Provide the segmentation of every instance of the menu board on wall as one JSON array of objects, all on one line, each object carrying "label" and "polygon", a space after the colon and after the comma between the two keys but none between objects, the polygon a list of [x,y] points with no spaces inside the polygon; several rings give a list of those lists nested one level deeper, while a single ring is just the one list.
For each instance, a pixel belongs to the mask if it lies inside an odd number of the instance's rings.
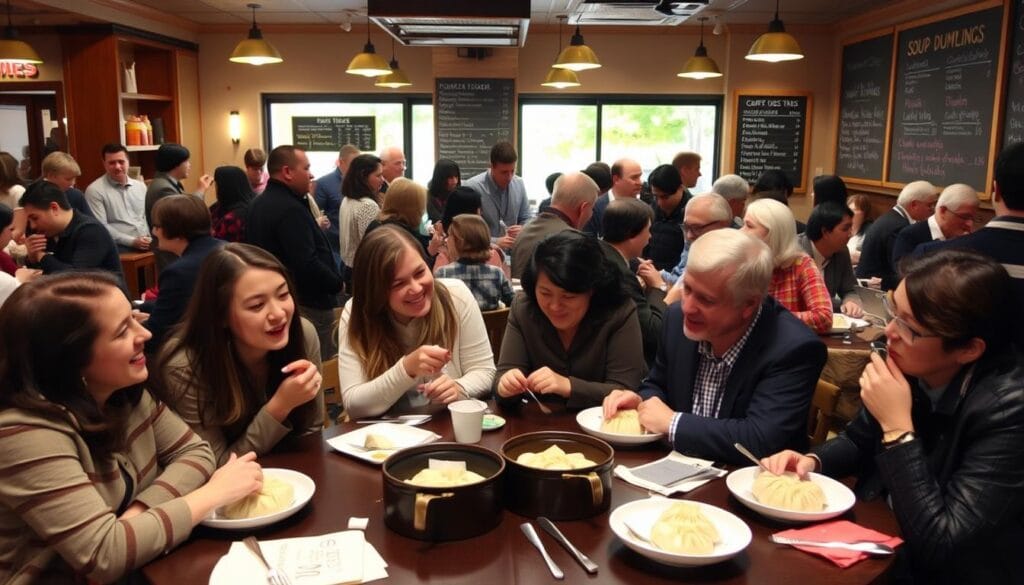
[{"label": "menu board on wall", "polygon": [[747,93],[737,92],[734,172],[753,184],[765,170],[780,169],[785,173],[798,191],[805,190],[806,144],[810,114],[811,103],[809,94]]},{"label": "menu board on wall", "polygon": [[458,163],[463,177],[470,177],[488,169],[490,149],[497,142],[503,140],[512,141],[514,136],[515,84],[513,79],[455,78],[437,78],[436,83],[436,97],[435,102],[438,157],[450,159]]},{"label": "menu board on wall", "polygon": [[307,151],[326,152],[337,152],[346,144],[353,144],[362,151],[375,151],[375,116],[320,116],[318,117],[291,117],[293,145]]},{"label": "menu board on wall", "polygon": [[845,45],[842,56],[842,81],[840,85],[836,173],[844,178],[868,180],[879,182],[883,179],[885,142],[890,86],[893,34],[884,35]]},{"label": "menu board on wall", "polygon": [[980,191],[985,191],[987,177],[999,58],[1003,8],[995,7],[899,31],[898,39],[889,182],[905,183],[924,178],[938,185],[965,183]]},{"label": "menu board on wall", "polygon": [[1012,17],[1010,31],[1011,44],[1009,48],[1009,71],[1003,130],[1003,146],[1024,141],[1024,0],[1015,0],[1011,13]]}]

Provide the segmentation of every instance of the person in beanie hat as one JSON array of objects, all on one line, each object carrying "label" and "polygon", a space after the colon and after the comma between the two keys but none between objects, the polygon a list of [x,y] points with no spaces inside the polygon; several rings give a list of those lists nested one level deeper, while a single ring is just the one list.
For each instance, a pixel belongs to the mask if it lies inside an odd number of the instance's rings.
[{"label": "person in beanie hat", "polygon": [[[187,148],[179,144],[165,143],[158,148],[155,158],[155,164],[157,172],[147,189],[145,200],[145,218],[151,232],[154,228],[151,217],[152,209],[156,202],[165,197],[184,193],[184,188],[181,181],[189,176],[191,168],[190,153]],[[168,263],[174,260],[174,256],[159,249],[155,237],[150,248],[156,252],[156,268],[158,272]],[[207,174],[203,174],[198,180],[198,188],[193,195],[203,200],[206,191],[213,182],[213,178]]]}]

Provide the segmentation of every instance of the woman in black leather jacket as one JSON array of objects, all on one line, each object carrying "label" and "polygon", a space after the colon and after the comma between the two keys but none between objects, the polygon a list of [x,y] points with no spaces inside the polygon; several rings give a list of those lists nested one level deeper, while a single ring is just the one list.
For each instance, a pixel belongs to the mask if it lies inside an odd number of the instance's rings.
[{"label": "woman in black leather jacket", "polygon": [[856,474],[859,498],[887,497],[905,540],[892,580],[925,583],[1024,584],[1024,560],[1020,551],[1024,538],[1024,369],[1021,358],[1009,341],[1011,324],[1005,315],[1013,303],[1010,280],[1002,266],[973,252],[946,250],[924,257],[906,269],[905,278],[888,299],[893,318],[886,327],[888,359],[873,355],[860,380],[864,407],[841,435],[805,455],[786,450],[763,460],[772,471],[795,470],[801,477],[814,470],[836,477]]}]

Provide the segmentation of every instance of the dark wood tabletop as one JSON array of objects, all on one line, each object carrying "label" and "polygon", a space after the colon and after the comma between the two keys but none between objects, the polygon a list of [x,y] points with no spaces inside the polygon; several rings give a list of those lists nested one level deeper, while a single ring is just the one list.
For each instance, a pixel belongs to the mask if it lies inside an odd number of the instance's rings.
[{"label": "dark wood tabletop", "polygon": [[[536,550],[526,541],[518,526],[527,519],[505,510],[503,522],[488,534],[462,541],[433,543],[404,538],[386,528],[383,522],[382,481],[381,468],[333,451],[323,440],[358,427],[349,422],[310,436],[285,441],[271,454],[260,458],[265,467],[286,467],[305,473],[316,481],[317,490],[310,504],[289,519],[254,532],[259,539],[273,539],[323,534],[346,529],[349,517],[369,517],[366,537],[388,563],[389,583],[483,584],[527,584],[555,582]],[[702,501],[730,511],[748,523],[754,535],[749,548],[729,561],[702,568],[674,568],[651,561],[627,548],[608,527],[609,513],[586,520],[556,522],[564,534],[601,568],[596,575],[590,576],[548,534],[538,531],[555,562],[564,570],[566,583],[712,583],[863,584],[883,581],[892,560],[873,557],[844,570],[819,557],[769,542],[769,534],[791,527],[753,513],[730,495],[722,478],[690,492],[684,498]],[[200,526],[181,547],[145,566],[143,574],[153,585],[207,584],[212,569],[234,540],[239,540],[248,533],[219,531]],[[541,430],[580,430],[572,413],[541,414],[532,403],[519,412],[502,413],[508,422],[503,428],[485,433],[480,445],[499,452],[503,442],[519,434]],[[897,522],[883,502],[859,502],[843,518],[888,534],[898,534]],[[663,442],[640,448],[616,448],[615,462],[631,466],[661,458],[670,450]],[[648,492],[614,478],[611,508],[649,496]],[[440,434],[443,441],[454,441],[449,417],[446,411],[422,427]]]}]

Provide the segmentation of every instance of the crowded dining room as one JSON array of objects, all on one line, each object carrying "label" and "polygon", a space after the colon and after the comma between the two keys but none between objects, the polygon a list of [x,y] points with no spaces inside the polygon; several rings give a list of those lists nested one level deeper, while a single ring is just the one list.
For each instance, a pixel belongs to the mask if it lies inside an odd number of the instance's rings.
[{"label": "crowded dining room", "polygon": [[0,0],[7,24],[0,42],[0,584],[238,585],[634,583],[1024,585],[1024,128],[1024,0],[501,0]]}]

